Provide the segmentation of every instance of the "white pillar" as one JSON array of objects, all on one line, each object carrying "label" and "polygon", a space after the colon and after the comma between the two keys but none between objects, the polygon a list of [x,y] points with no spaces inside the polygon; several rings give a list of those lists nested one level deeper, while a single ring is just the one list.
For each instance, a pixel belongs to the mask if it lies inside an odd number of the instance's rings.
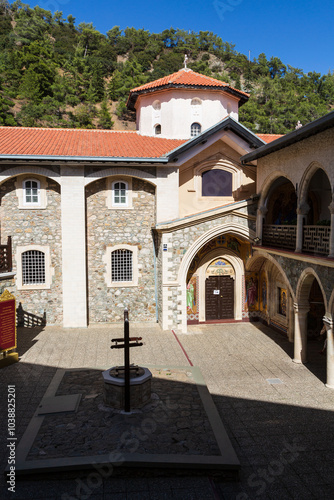
[{"label": "white pillar", "polygon": [[289,296],[289,313],[288,332],[288,336],[289,342],[293,342],[294,340],[294,309],[293,302],[291,294]]},{"label": "white pillar", "polygon": [[297,210],[297,228],[296,241],[296,245],[295,252],[300,253],[302,252],[303,240],[303,229],[304,225],[305,217],[308,213],[310,209],[309,205],[306,203],[302,203]]},{"label": "white pillar", "polygon": [[307,305],[301,306],[294,302],[295,316],[294,341],[294,357],[293,361],[296,363],[306,363],[307,359],[307,314],[309,310],[309,306]]},{"label": "white pillar", "polygon": [[328,318],[324,316],[323,321],[326,328],[327,340],[327,349],[326,347],[327,355],[327,368],[326,387],[334,389],[334,347],[333,324],[333,320]]},{"label": "white pillar", "polygon": [[61,166],[62,179],[61,192],[61,213],[62,235],[62,267],[63,289],[63,327],[87,327],[87,293],[86,270],[86,236],[85,203],[84,167],[77,167]]},{"label": "white pillar", "polygon": [[329,207],[331,215],[330,237],[329,246],[329,255],[327,256],[334,258],[334,202],[332,202],[329,206]]}]

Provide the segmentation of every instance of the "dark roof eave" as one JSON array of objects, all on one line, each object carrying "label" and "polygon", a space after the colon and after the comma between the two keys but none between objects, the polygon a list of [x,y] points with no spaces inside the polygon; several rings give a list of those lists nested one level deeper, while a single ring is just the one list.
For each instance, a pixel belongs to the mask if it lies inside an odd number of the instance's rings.
[{"label": "dark roof eave", "polygon": [[221,86],[197,85],[180,84],[171,83],[157,87],[154,87],[134,92],[130,91],[130,93],[126,104],[128,109],[135,112],[135,105],[138,98],[140,94],[146,94],[160,90],[164,90],[172,88],[176,89],[179,88],[207,90],[218,90],[228,92],[240,99],[239,106],[240,106],[247,102],[249,98],[245,95],[238,92],[239,91],[228,86],[225,87]]},{"label": "dark roof eave", "polygon": [[296,143],[334,126],[334,112],[331,112],[326,115],[308,124],[277,139],[259,148],[255,151],[248,153],[240,158],[243,163],[250,162],[265,156]]},{"label": "dark roof eave", "polygon": [[34,155],[0,155],[0,162],[9,160],[20,161],[24,160],[25,161],[46,161],[69,162],[79,162],[102,163],[108,163],[112,162],[121,163],[167,163],[168,159],[165,155],[160,157],[147,157],[143,158],[137,157],[100,157],[80,156]]},{"label": "dark roof eave", "polygon": [[185,143],[168,153],[167,156],[168,160],[171,161],[178,156],[183,153],[195,146],[202,143],[206,142],[208,138],[215,133],[221,130],[230,130],[243,139],[252,147],[257,148],[262,146],[264,141],[257,137],[245,127],[231,118],[232,117],[228,117],[223,120],[194,138],[189,140]]}]

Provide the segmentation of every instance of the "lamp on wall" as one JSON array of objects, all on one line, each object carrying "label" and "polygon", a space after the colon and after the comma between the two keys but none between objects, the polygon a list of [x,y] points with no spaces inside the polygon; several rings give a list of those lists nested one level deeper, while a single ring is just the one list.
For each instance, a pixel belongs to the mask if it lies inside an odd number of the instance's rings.
[{"label": "lamp on wall", "polygon": [[255,244],[259,244],[261,241],[262,240],[258,237],[256,237],[253,239],[253,243]]}]

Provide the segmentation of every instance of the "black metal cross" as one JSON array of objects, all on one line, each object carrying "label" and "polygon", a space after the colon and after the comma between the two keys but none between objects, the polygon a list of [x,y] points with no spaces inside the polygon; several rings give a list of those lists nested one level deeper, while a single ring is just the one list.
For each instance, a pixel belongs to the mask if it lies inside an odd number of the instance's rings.
[{"label": "black metal cross", "polygon": [[[124,412],[130,412],[130,369],[131,371],[130,362],[130,347],[136,347],[144,345],[140,340],[142,340],[142,337],[129,337],[129,327],[128,310],[124,308],[124,338],[117,338],[110,340],[116,344],[111,346],[111,349],[119,349],[124,348]],[[136,370],[136,367],[131,368]],[[119,344],[120,341],[123,344]]]}]

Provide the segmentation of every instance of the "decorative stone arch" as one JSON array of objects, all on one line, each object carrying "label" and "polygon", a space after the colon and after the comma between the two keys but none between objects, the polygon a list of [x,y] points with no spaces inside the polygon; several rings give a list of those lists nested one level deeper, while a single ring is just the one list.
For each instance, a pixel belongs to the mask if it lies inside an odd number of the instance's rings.
[{"label": "decorative stone arch", "polygon": [[283,177],[290,181],[293,186],[294,184],[290,177],[284,172],[279,170],[276,170],[276,171],[272,173],[267,177],[263,183],[261,190],[261,195],[260,197],[258,206],[261,207],[266,206],[266,203],[269,191],[273,184],[278,178]]},{"label": "decorative stone arch", "polygon": [[112,168],[108,168],[97,172],[90,173],[85,179],[84,185],[87,186],[93,182],[107,177],[114,176],[123,177],[123,176],[139,178],[140,179],[148,182],[157,188],[157,180],[155,176],[149,173],[138,170],[133,168],[127,167],[123,168],[117,167]]},{"label": "decorative stone arch", "polygon": [[[179,267],[177,281],[177,286],[179,287],[182,306],[183,310],[181,328],[184,333],[187,333],[186,301],[186,281],[189,268],[193,259],[201,248],[208,242],[216,237],[226,234],[237,236],[247,240],[251,239],[255,237],[255,232],[246,226],[236,223],[226,223],[214,227],[207,231],[195,240],[184,255]],[[231,252],[230,254],[230,258],[235,257],[233,261],[237,267],[241,265],[237,261],[237,256]],[[225,248],[220,248],[220,254],[227,253]]]},{"label": "decorative stone arch", "polygon": [[17,167],[13,167],[0,174],[0,185],[8,180],[12,177],[15,177],[22,174],[27,175],[35,175],[40,176],[47,177],[61,185],[61,176],[53,171],[48,169],[44,167],[26,166],[21,166]]},{"label": "decorative stone arch", "polygon": [[247,240],[253,239],[255,236],[255,232],[247,227],[243,225],[235,223],[232,224],[226,223],[214,227],[204,233],[192,244],[184,255],[181,262],[178,273],[178,283],[185,286],[188,271],[193,259],[201,248],[208,242],[216,237],[226,234],[231,234]]},{"label": "decorative stone arch", "polygon": [[306,169],[300,181],[299,192],[299,203],[300,205],[307,202],[307,197],[309,184],[313,176],[316,172],[319,169],[323,170],[327,177],[330,183],[330,178],[329,174],[326,169],[320,162],[314,161],[310,163],[310,164]]},{"label": "decorative stone arch", "polygon": [[302,273],[298,281],[296,289],[296,301],[299,306],[308,308],[308,298],[309,294],[314,278],[317,280],[323,296],[325,309],[327,312],[328,308],[327,306],[328,304],[327,297],[320,279],[314,269],[308,266]]},{"label": "decorative stone arch", "polygon": [[277,268],[279,272],[283,277],[284,278],[284,282],[287,286],[289,290],[293,300],[296,301],[296,297],[294,291],[286,274],[282,267],[276,260],[272,255],[261,249],[257,249],[256,254],[247,261],[246,266],[246,271],[251,271],[251,268],[255,263],[258,259],[263,258],[267,260]]},{"label": "decorative stone arch", "polygon": [[201,260],[197,269],[197,275],[199,279],[199,321],[205,321],[205,286],[206,270],[212,261],[220,257],[229,262],[233,266],[235,273],[234,302],[234,319],[238,320],[242,320],[242,293],[243,287],[244,267],[242,259],[234,252],[227,248],[221,247],[223,248],[216,248],[204,256]]}]

